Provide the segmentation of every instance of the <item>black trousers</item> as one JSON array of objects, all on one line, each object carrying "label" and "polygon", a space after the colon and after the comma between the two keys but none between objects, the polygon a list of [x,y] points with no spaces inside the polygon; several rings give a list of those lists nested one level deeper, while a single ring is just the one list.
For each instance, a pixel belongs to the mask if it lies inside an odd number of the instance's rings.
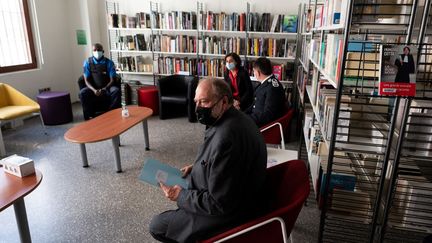
[{"label": "black trousers", "polygon": [[104,92],[99,96],[96,96],[92,90],[87,87],[80,90],[79,96],[83,109],[84,119],[87,120],[95,116],[97,112],[102,111],[106,111],[121,107],[121,93],[119,88],[115,86],[112,86]]},{"label": "black trousers", "polygon": [[150,223],[149,227],[149,231],[153,238],[161,242],[166,243],[177,243],[177,241],[170,239],[166,237],[167,228],[170,221],[171,220],[173,211],[166,211],[162,213],[153,217]]}]

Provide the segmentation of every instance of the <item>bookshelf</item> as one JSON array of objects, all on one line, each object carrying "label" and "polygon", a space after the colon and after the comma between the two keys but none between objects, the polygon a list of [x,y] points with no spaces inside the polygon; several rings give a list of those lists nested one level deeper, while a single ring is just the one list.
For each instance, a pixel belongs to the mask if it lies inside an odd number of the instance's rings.
[{"label": "bookshelf", "polygon": [[224,66],[223,58],[227,53],[234,52],[239,54],[245,66],[253,76],[252,65],[254,60],[261,56],[267,56],[273,64],[281,67],[283,75],[280,79],[283,84],[292,85],[292,75],[285,76],[288,68],[293,65],[296,57],[297,22],[297,16],[254,12],[250,11],[251,7],[250,3],[245,4],[244,12],[217,12],[206,10],[203,3],[197,2],[196,8],[192,8],[188,11],[162,11],[160,3],[150,2],[150,12],[140,11],[127,15],[121,12],[118,2],[106,1],[109,42],[110,46],[110,54],[126,84],[131,80],[134,85],[138,83],[147,84],[155,84],[158,77],[175,74],[195,75],[201,77],[212,76],[223,78]]},{"label": "bookshelf", "polygon": [[[432,109],[432,88],[427,82],[432,78],[432,42],[427,32],[432,28],[430,21],[431,2],[399,1],[372,2],[365,0],[328,0],[323,2],[312,1],[299,7],[300,20],[298,45],[300,54],[297,63],[296,85],[298,96],[298,107],[304,117],[301,131],[309,165],[315,194],[321,212],[319,242],[421,242],[424,236],[432,233]],[[418,49],[417,56],[415,96],[379,95],[380,91],[382,45],[409,46]],[[341,9],[335,9],[335,5],[341,5]]]}]

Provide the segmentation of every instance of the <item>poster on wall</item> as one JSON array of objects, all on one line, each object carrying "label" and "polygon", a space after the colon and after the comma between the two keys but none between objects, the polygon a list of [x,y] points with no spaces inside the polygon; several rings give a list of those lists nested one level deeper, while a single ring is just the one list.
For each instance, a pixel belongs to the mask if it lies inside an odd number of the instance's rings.
[{"label": "poster on wall", "polygon": [[410,45],[397,45],[385,44],[381,45],[380,66],[379,95],[398,96],[415,96],[416,92],[416,72],[417,54],[418,52],[417,47]]},{"label": "poster on wall", "polygon": [[78,45],[87,45],[86,35],[85,30],[76,30],[76,34],[77,42]]}]

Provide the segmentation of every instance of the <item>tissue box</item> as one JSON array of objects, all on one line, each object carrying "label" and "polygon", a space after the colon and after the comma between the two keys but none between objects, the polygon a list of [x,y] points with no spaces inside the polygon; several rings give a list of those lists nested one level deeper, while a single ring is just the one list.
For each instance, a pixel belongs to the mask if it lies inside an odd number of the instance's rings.
[{"label": "tissue box", "polygon": [[35,173],[34,163],[33,160],[25,157],[20,156],[15,154],[15,155],[10,156],[0,160],[0,164],[3,164],[4,170],[6,172],[14,175],[20,177],[24,177]]}]

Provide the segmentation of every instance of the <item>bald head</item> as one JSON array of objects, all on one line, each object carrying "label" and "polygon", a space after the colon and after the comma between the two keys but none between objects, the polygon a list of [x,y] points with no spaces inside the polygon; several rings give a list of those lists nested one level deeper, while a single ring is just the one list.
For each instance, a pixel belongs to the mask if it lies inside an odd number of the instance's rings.
[{"label": "bald head", "polygon": [[199,91],[200,95],[202,95],[206,92],[206,97],[212,100],[218,100],[226,96],[227,98],[228,104],[232,104],[233,102],[233,98],[231,89],[229,85],[224,81],[223,80],[209,77],[210,78],[201,79],[199,82],[196,92],[197,94]]}]

